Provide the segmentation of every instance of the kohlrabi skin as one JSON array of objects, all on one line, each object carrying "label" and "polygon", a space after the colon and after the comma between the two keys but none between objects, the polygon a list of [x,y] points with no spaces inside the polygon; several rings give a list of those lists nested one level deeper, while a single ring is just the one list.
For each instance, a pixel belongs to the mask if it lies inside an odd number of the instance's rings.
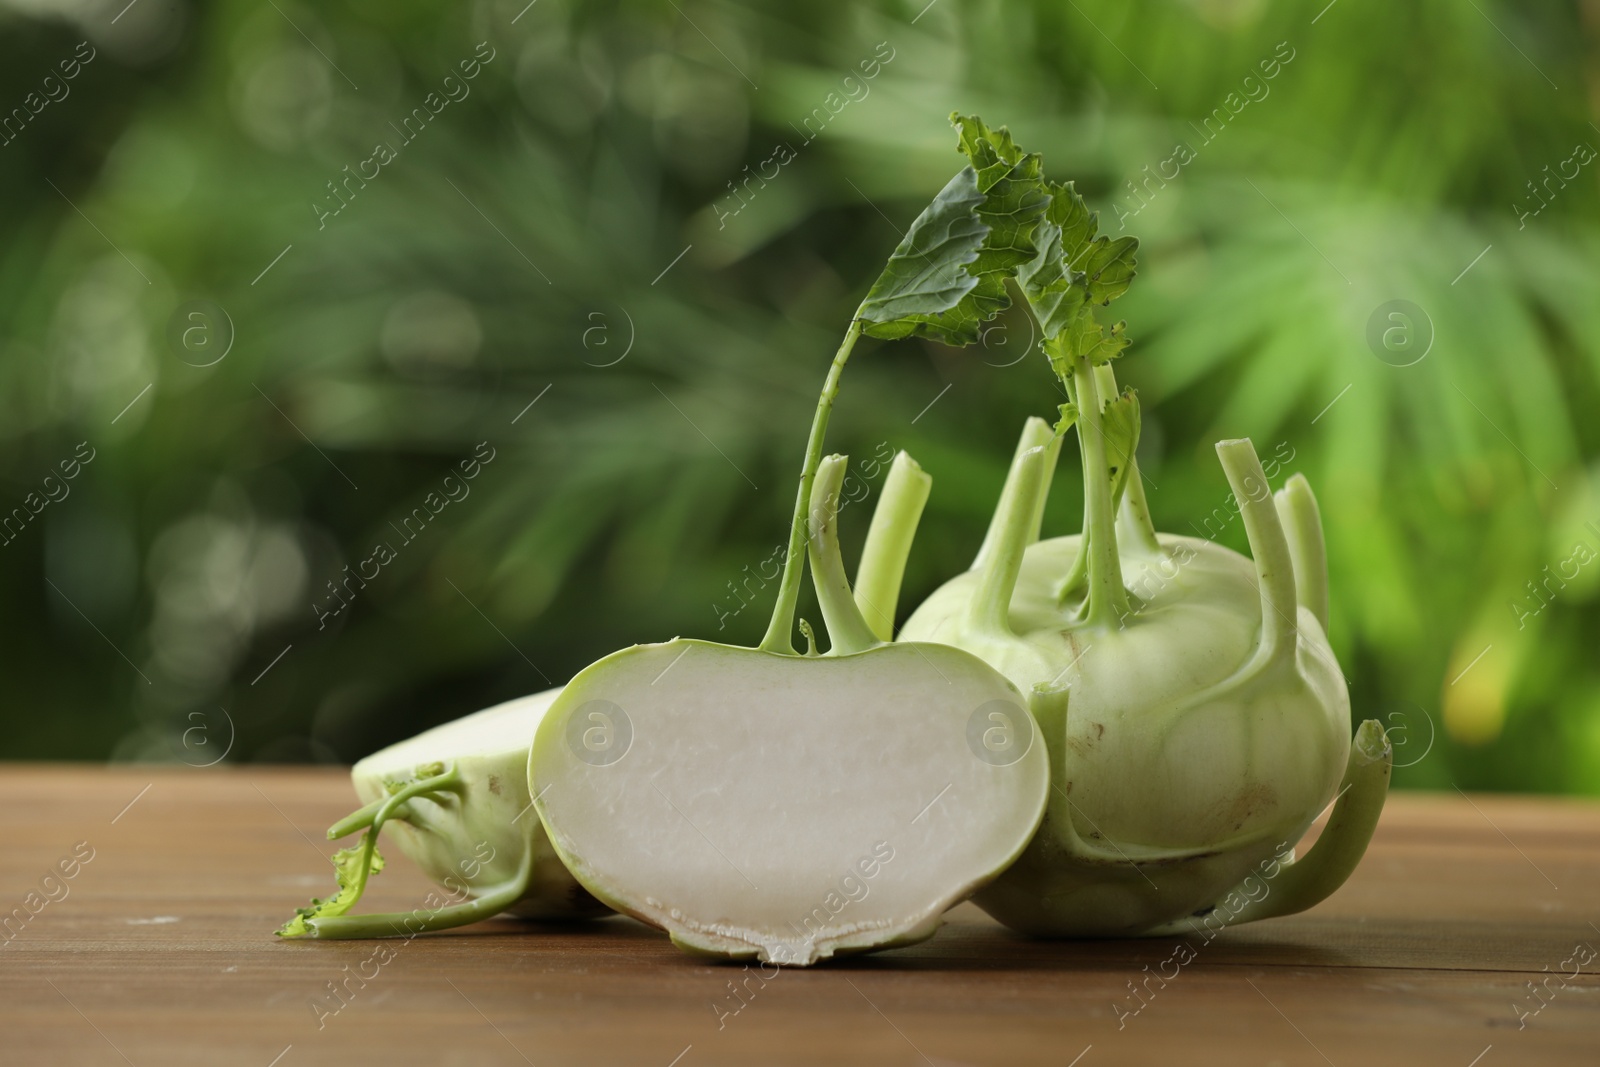
[{"label": "kohlrabi skin", "polygon": [[[854,591],[845,575],[835,526],[845,459],[821,456],[826,427],[843,368],[860,337],[929,337],[954,345],[976,341],[981,324],[1008,304],[1004,280],[1035,253],[1031,235],[1047,208],[1038,159],[975,119],[957,119],[966,165],[915,221],[854,316],[825,381],[803,462],[785,567],[768,633],[755,650],[683,639],[622,650],[580,672],[558,698],[537,732],[528,764],[530,791],[552,841],[575,878],[607,904],[665,929],[688,951],[796,965],[927,938],[947,908],[1002,872],[1032,837],[1050,789],[1046,755],[1018,688],[974,655],[944,646],[888,643],[906,553],[927,495],[927,477],[902,453],[883,491]],[[796,603],[807,552],[831,646],[826,656],[797,654],[791,641]]]},{"label": "kohlrabi skin", "polygon": [[[575,919],[610,913],[570,876],[550,846],[527,791],[526,760],[533,733],[561,690],[553,689],[496,706],[439,726],[364,758],[351,769],[356,792],[367,805],[329,830],[330,839],[365,830],[361,843],[334,856],[341,890],[327,901],[316,901],[278,932],[285,937],[337,938],[399,936],[471,922],[501,912],[543,920]],[[385,829],[403,853],[448,894],[443,905],[392,915],[347,915],[362,894],[368,877],[382,869],[383,860],[376,847],[378,833]]]},{"label": "kohlrabi skin", "polygon": [[[1045,822],[1021,859],[975,900],[1007,925],[1043,936],[1106,936],[1164,932],[1180,921],[1198,922],[1222,908],[1230,922],[1302,910],[1327,896],[1349,875],[1371,835],[1386,792],[1391,754],[1379,726],[1369,721],[1351,746],[1348,691],[1325,633],[1327,602],[1325,558],[1314,497],[1298,475],[1275,500],[1250,442],[1225,441],[1216,446],[1250,544],[1253,561],[1205,540],[1154,533],[1133,454],[1140,430],[1136,397],[1117,394],[1108,363],[1125,345],[1121,323],[1105,331],[1091,311],[1124,292],[1133,273],[1132,240],[1094,239],[1094,220],[1069,186],[1053,186],[1049,219],[1039,229],[1040,259],[1018,273],[1045,338],[1044,348],[1071,398],[1054,433],[1037,418],[1026,427],[993,523],[973,570],[948,582],[912,614],[900,640],[949,643],[983,657],[1025,691],[1051,754],[1053,784]],[[1059,437],[1076,425],[1086,478],[1084,534],[1035,543]],[[1292,846],[1337,796],[1329,829],[1300,863],[1290,863]]]}]

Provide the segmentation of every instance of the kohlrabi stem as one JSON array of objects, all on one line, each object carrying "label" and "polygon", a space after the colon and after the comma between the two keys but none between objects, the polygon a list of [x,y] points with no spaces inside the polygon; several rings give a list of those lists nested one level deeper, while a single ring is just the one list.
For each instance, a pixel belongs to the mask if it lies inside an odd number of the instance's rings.
[{"label": "kohlrabi stem", "polygon": [[1130,541],[1152,552],[1158,552],[1162,549],[1151,517],[1143,487],[1143,481],[1136,458],[1131,458],[1125,492],[1119,515],[1119,527]]},{"label": "kohlrabi stem", "polygon": [[360,900],[370,875],[377,839],[385,822],[408,801],[416,797],[457,789],[460,785],[459,771],[453,766],[439,774],[410,782],[382,801],[373,815],[370,825],[363,837],[361,864],[348,901],[341,901],[346,910]]},{"label": "kohlrabi stem", "polygon": [[1215,446],[1243,520],[1260,587],[1263,621],[1257,662],[1264,663],[1279,656],[1293,656],[1297,645],[1298,630],[1295,574],[1285,533],[1265,473],[1251,442],[1247,438],[1220,441]]},{"label": "kohlrabi stem", "polygon": [[1009,609],[1037,510],[1036,503],[1045,479],[1049,450],[1047,444],[1028,448],[1017,456],[991,525],[994,541],[986,554],[980,554],[978,586],[968,604],[967,626],[990,635],[1010,635]]},{"label": "kohlrabi stem", "polygon": [[[1263,897],[1246,892],[1251,901],[1230,919],[1230,925],[1301,912],[1324,900],[1345,883],[1363,856],[1374,832],[1385,801],[1392,765],[1392,749],[1378,720],[1367,720],[1359,727],[1353,741],[1341,789],[1323,832],[1308,853],[1294,862],[1281,865],[1276,876],[1267,880],[1267,891]],[[1173,933],[1181,924],[1172,923]]]},{"label": "kohlrabi stem", "polygon": [[1027,544],[1032,545],[1040,540],[1044,514],[1065,435],[1052,433],[1050,440],[1043,446],[1045,451],[1043,467],[1034,510],[1029,526]]},{"label": "kohlrabi stem", "polygon": [[[1118,509],[1118,531],[1131,542],[1153,552],[1159,552],[1161,548],[1148,508],[1136,457],[1130,454],[1122,499]],[[1114,368],[1110,363],[1095,368],[1096,380],[1103,397],[1116,397],[1118,393]]]},{"label": "kohlrabi stem", "polygon": [[1084,467],[1089,592],[1084,619],[1092,626],[1109,629],[1118,626],[1129,613],[1128,597],[1123,582],[1115,531],[1110,472],[1107,465],[1100,396],[1094,373],[1085,357],[1073,358],[1072,374],[1078,409],[1078,432]]},{"label": "kohlrabi stem", "polygon": [[335,840],[392,818],[403,818],[402,811],[403,805],[393,804],[394,797],[404,793],[406,799],[447,790],[459,790],[461,782],[458,772],[454,767],[405,784],[399,793],[382,796],[339,820],[327,832],[328,840]]},{"label": "kohlrabi stem", "polygon": [[895,457],[875,507],[857,571],[854,596],[857,605],[879,640],[887,642],[893,640],[895,615],[905,568],[916,531],[931,488],[931,479],[906,452],[901,451]]},{"label": "kohlrabi stem", "polygon": [[517,872],[511,880],[469,901],[454,905],[405,913],[381,913],[308,919],[309,937],[321,939],[360,939],[386,937],[408,937],[418,933],[467,925],[495,915],[517,901],[526,891],[531,878],[535,850],[530,846],[525,851]]},{"label": "kohlrabi stem", "polygon": [[1304,474],[1296,473],[1288,478],[1284,487],[1275,494],[1275,505],[1287,534],[1299,604],[1309,610],[1317,619],[1326,635],[1328,626],[1329,594],[1326,552],[1318,503]]},{"label": "kohlrabi stem", "polygon": [[791,528],[790,540],[777,599],[767,632],[758,647],[764,651],[795,655],[792,634],[804,559],[810,495],[817,468],[820,461],[828,422],[842,372],[853,348],[862,333],[862,322],[855,318],[837,351],[824,383],[809,435]]},{"label": "kohlrabi stem", "polygon": [[881,643],[863,617],[853,596],[846,573],[837,535],[838,500],[848,462],[845,456],[831,455],[821,461],[816,469],[810,497],[809,537],[809,559],[815,588],[830,640],[830,653],[843,655],[864,651]]},{"label": "kohlrabi stem", "polygon": [[387,795],[375,800],[341,819],[327,830],[327,840],[336,840],[362,829],[370,827],[374,818],[389,799]]},{"label": "kohlrabi stem", "polygon": [[1089,548],[1090,539],[1086,512],[1080,539],[1078,551],[1070,568],[1056,588],[1056,598],[1058,606],[1065,607],[1070,601],[1074,600],[1085,587],[1088,574]]},{"label": "kohlrabi stem", "polygon": [[[1002,492],[984,539],[971,568],[979,571],[986,566],[1004,538],[1015,536],[1015,532],[1007,533],[1007,527],[1012,521],[1008,516],[1016,507],[1017,484],[1023,465],[1023,456],[1032,450],[1053,445],[1058,450],[1060,445],[1054,438],[1052,426],[1042,418],[1030,417],[1026,421],[1014,453]],[[1022,546],[1036,542],[1050,479],[1052,464],[1047,463],[1041,483],[1028,500],[1028,514],[1023,518],[1029,528]]]}]

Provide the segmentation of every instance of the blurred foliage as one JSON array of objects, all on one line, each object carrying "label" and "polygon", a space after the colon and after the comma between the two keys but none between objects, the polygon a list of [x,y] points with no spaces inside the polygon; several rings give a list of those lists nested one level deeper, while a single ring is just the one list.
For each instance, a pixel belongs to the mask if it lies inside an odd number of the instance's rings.
[{"label": "blurred foliage", "polygon": [[[1122,305],[1134,342],[1119,370],[1144,398],[1147,489],[1159,528],[1193,533],[1227,501],[1211,442],[1244,434],[1309,475],[1321,498],[1333,569],[1333,635],[1360,714],[1399,728],[1399,784],[1600,793],[1599,565],[1575,562],[1579,543],[1600,552],[1600,298],[1599,165],[1574,166],[1576,145],[1600,146],[1600,4],[1293,4],[1248,0],[759,4],[486,0],[467,4],[13,0],[0,16],[0,108],[27,108],[0,148],[0,493],[30,519],[0,538],[8,698],[0,757],[345,761],[432,724],[560,680],[615,647],[680,634],[754,642],[775,590],[755,576],[782,539],[814,394],[853,306],[908,222],[957,165],[945,116],[955,108],[1007,125],[1100,210],[1105,230],[1141,237],[1140,278]],[[1023,416],[1050,412],[1058,393],[1014,315],[973,350],[869,342],[847,374],[829,445],[867,459],[883,444],[912,451],[936,479],[901,611],[971,561]],[[1375,310],[1397,298],[1418,304],[1419,363],[1377,358],[1366,339]],[[493,458],[435,517],[425,503],[482,441]],[[384,542],[395,553],[336,616],[332,588]],[[1076,529],[1079,503],[1069,461],[1048,514],[1049,533]],[[86,40],[95,57],[64,82],[59,64]],[[845,536],[860,538],[868,506],[845,513]],[[60,481],[82,441],[94,459]],[[372,176],[377,142],[394,151]]]}]

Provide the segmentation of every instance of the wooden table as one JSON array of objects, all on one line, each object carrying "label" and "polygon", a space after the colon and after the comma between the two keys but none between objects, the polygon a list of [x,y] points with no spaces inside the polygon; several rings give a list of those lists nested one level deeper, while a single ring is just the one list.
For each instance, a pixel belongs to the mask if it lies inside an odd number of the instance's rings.
[{"label": "wooden table", "polygon": [[[407,942],[336,1014],[319,1017],[311,1002],[373,954],[376,942],[280,943],[270,933],[298,904],[332,887],[323,828],[355,805],[346,776],[336,769],[0,767],[0,916],[23,904],[60,859],[93,854],[8,941],[0,931],[0,1063],[26,1065],[491,1065],[965,1065],[1435,1065],[1451,1067],[1600,1063],[1600,959],[1576,963],[1600,944],[1600,807],[1568,800],[1396,794],[1362,868],[1339,894],[1311,913],[1225,931],[1139,1006],[1128,986],[1172,955],[1175,939],[1066,943],[1023,940],[963,904],[936,938],[919,946],[770,977],[681,955],[661,934],[621,917],[565,930],[503,920]],[[411,909],[426,895],[427,883],[399,856],[368,893],[363,909]]]}]

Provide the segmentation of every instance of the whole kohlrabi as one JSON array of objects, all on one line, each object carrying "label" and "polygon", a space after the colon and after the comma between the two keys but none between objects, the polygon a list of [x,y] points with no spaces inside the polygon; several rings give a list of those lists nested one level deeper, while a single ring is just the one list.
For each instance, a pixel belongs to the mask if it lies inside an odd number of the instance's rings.
[{"label": "whole kohlrabi", "polygon": [[[1045,339],[1042,346],[1070,396],[1054,434],[1042,420],[1029,420],[991,528],[972,570],[948,582],[911,616],[900,638],[955,645],[987,660],[1026,692],[1049,747],[1053,780],[1047,816],[1020,861],[975,898],[989,913],[1019,930],[1050,936],[1155,934],[1201,921],[1229,923],[1303,910],[1340,886],[1364,852],[1385,797],[1390,763],[1388,743],[1376,721],[1363,724],[1352,747],[1347,688],[1327,639],[1325,562],[1316,503],[1304,478],[1295,476],[1275,500],[1249,440],[1222,441],[1217,447],[1255,562],[1205,540],[1154,533],[1133,456],[1140,426],[1135,395],[1117,395],[1108,363],[1124,348],[1123,323],[1102,329],[1092,312],[1127,290],[1136,242],[1095,237],[1096,221],[1070,185],[1051,187],[1051,208],[1035,239],[1042,251],[1018,276]],[[1086,483],[1084,533],[1035,543],[1060,435],[1076,426]],[[1292,847],[1336,796],[1328,828],[1305,859],[1291,861]]]}]

